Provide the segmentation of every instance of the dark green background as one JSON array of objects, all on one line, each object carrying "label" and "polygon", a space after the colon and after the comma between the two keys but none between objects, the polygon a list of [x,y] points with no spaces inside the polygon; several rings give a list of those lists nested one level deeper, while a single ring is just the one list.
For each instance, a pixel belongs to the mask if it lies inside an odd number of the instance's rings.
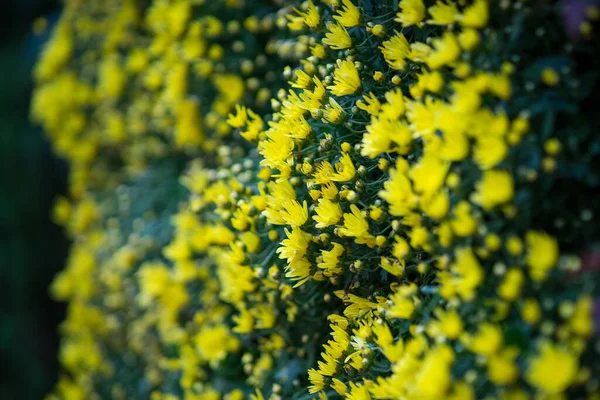
[{"label": "dark green background", "polygon": [[54,158],[42,132],[28,121],[29,105],[32,88],[31,69],[47,34],[37,37],[31,33],[31,25],[35,18],[44,15],[49,17],[50,25],[58,16],[58,2],[47,0],[6,0],[0,3],[0,399],[41,399],[53,386],[57,373],[57,326],[64,316],[64,306],[51,301],[48,295],[48,286],[56,272],[62,267],[67,252],[68,244],[60,228],[51,223],[49,215],[54,197],[66,191],[67,167],[63,162]]}]

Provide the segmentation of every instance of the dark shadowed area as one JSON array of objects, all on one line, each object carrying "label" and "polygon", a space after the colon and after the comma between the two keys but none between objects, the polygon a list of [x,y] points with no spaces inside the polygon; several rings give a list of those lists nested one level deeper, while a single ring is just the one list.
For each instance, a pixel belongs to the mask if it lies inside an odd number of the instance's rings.
[{"label": "dark shadowed area", "polygon": [[40,129],[32,125],[28,120],[30,96],[32,89],[31,71],[41,47],[49,32],[34,36],[32,29],[33,21],[42,16],[47,17],[49,27],[58,16],[59,4],[55,0],[5,0],[0,6],[0,393],[0,399],[42,399],[55,383],[57,376],[58,325],[64,316],[64,305],[53,302],[48,295],[48,286],[54,275],[63,265],[67,252],[68,244],[60,228],[53,224],[49,216],[54,197],[66,190],[67,169],[65,164],[53,156],[48,143]]}]

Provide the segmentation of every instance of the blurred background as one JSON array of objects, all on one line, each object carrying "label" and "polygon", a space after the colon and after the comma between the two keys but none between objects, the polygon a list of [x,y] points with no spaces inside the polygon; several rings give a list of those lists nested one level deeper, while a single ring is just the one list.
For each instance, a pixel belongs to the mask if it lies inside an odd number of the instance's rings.
[{"label": "blurred background", "polygon": [[41,34],[35,35],[32,30],[33,21],[46,16],[50,28],[59,15],[59,2],[52,0],[5,0],[0,3],[0,399],[41,399],[52,387],[57,377],[58,324],[64,317],[64,305],[53,302],[48,296],[48,287],[55,273],[62,267],[67,253],[68,243],[59,227],[52,223],[49,215],[54,198],[66,191],[67,165],[54,157],[42,132],[28,121],[30,96],[32,90],[31,71],[41,47],[47,38],[49,29]]}]

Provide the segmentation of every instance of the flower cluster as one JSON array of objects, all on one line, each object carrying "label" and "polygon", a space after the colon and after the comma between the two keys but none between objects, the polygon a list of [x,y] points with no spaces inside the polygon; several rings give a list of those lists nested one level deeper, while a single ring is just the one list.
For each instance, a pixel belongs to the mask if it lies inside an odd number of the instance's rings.
[{"label": "flower cluster", "polygon": [[350,398],[355,399],[595,398],[599,395],[598,266],[595,248],[600,232],[593,218],[598,215],[600,123],[593,106],[599,75],[598,42],[593,40],[593,22],[600,14],[595,6],[587,5],[579,42],[571,42],[562,22],[570,2],[530,4],[518,1],[308,1],[301,4],[229,1],[155,0],[148,6],[114,0],[106,7],[69,2],[35,73],[39,83],[33,102],[33,116],[47,130],[56,150],[72,165],[71,198],[58,200],[55,215],[75,238],[67,267],[51,287],[56,297],[70,302],[60,355],[65,372],[51,398],[254,399]]}]

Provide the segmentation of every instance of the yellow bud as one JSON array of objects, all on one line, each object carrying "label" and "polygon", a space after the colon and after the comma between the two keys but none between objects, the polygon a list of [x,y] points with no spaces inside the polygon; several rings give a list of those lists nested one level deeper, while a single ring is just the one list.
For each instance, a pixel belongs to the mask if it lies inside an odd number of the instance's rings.
[{"label": "yellow bud", "polygon": [[488,234],[485,238],[485,244],[488,250],[492,251],[496,251],[500,248],[501,244],[501,240],[499,236],[495,234]]},{"label": "yellow bud", "polygon": [[521,316],[525,322],[529,324],[533,324],[537,323],[540,319],[541,315],[541,310],[538,302],[534,299],[526,299],[521,310]]},{"label": "yellow bud", "polygon": [[507,136],[507,141],[509,145],[514,146],[518,145],[520,143],[521,139],[521,135],[515,132],[510,132]]},{"label": "yellow bud", "polygon": [[515,69],[513,64],[509,62],[504,62],[501,67],[501,70],[503,74],[507,75],[511,75],[514,71],[514,69]]},{"label": "yellow bud", "polygon": [[507,240],[505,245],[508,252],[513,255],[516,256],[522,254],[523,250],[523,244],[521,240],[517,237],[516,236],[512,236],[507,239]]},{"label": "yellow bud", "polygon": [[357,193],[355,191],[349,190],[346,197],[348,201],[353,203],[354,202],[358,201],[359,197]]},{"label": "yellow bud", "polygon": [[446,180],[446,184],[451,188],[457,188],[460,183],[460,179],[459,175],[453,172],[449,174]]},{"label": "yellow bud", "polygon": [[548,67],[542,71],[541,75],[541,79],[544,84],[548,86],[555,86],[560,82],[560,78],[559,74],[553,69]]},{"label": "yellow bud", "polygon": [[375,36],[380,37],[384,35],[385,35],[385,29],[382,25],[378,24],[372,27],[371,31]]},{"label": "yellow bud", "polygon": [[278,232],[275,230],[271,230],[268,232],[268,236],[271,241],[277,240],[279,236]]},{"label": "yellow bud", "polygon": [[580,23],[580,32],[586,37],[587,37],[592,33],[592,29],[593,29],[591,24],[589,21],[585,21]]},{"label": "yellow bud", "polygon": [[387,159],[383,158],[380,158],[378,164],[378,168],[383,171],[385,171],[387,170],[389,166],[389,162]]},{"label": "yellow bud", "polygon": [[557,166],[556,160],[554,158],[550,157],[544,157],[542,161],[542,167],[545,172],[550,173],[555,171]]},{"label": "yellow bud", "polygon": [[561,148],[561,144],[559,140],[555,138],[551,138],[553,139],[548,139],[544,144],[544,151],[550,155],[556,155],[560,152]]}]

